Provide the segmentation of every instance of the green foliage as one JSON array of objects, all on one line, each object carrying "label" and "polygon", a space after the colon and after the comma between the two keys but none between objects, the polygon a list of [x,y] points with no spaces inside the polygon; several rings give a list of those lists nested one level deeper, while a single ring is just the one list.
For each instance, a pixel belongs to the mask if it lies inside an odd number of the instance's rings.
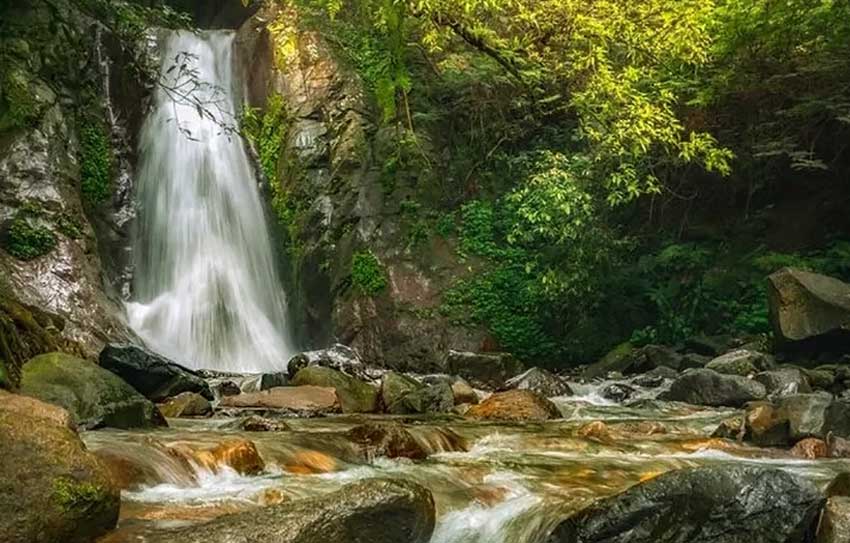
[{"label": "green foliage", "polygon": [[106,130],[102,122],[83,119],[80,124],[79,134],[80,142],[80,164],[81,192],[83,201],[88,207],[93,208],[109,200],[112,193],[112,153],[111,144]]},{"label": "green foliage", "polygon": [[352,258],[351,271],[351,277],[353,286],[363,294],[369,296],[373,296],[378,294],[386,288],[388,283],[387,273],[384,267],[375,255],[370,251],[362,251],[354,254]]},{"label": "green foliage", "polygon": [[271,185],[277,185],[279,180],[278,171],[282,146],[285,140],[288,126],[288,112],[282,96],[275,94],[270,96],[264,110],[247,107],[243,113],[241,121],[242,133],[254,147],[258,155],[261,168],[266,178]]},{"label": "green foliage", "polygon": [[2,82],[0,82],[0,99],[2,99],[0,107],[0,131],[31,126],[38,118],[41,112],[41,105],[34,95],[28,77],[22,69],[16,67],[13,61],[0,57],[0,69],[4,72]]},{"label": "green foliage", "polygon": [[43,226],[29,213],[21,210],[12,220],[4,233],[3,241],[4,249],[13,256],[24,261],[32,260],[48,253],[54,249],[57,243],[56,236],[47,228]]}]

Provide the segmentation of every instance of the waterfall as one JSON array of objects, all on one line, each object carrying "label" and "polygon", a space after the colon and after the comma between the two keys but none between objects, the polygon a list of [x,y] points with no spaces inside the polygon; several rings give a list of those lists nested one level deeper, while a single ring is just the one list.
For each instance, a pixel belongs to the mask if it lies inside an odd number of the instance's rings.
[{"label": "waterfall", "polygon": [[151,348],[191,368],[239,372],[282,371],[294,349],[286,331],[286,303],[273,258],[272,247],[256,178],[240,137],[223,129],[222,123],[234,123],[236,85],[233,73],[233,31],[216,31],[200,33],[182,31],[163,33],[159,40],[162,73],[171,87],[179,92],[192,91],[193,100],[175,99],[174,91],[158,88],[153,108],[143,126],[139,141],[140,163],[137,190],[139,213],[135,235],[135,269],[132,300],[127,306],[129,325]]}]

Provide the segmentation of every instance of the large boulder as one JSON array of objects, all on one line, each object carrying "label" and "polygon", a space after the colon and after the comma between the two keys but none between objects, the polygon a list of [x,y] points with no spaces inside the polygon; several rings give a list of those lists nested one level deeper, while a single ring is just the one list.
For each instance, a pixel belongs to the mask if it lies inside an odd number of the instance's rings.
[{"label": "large boulder", "polygon": [[0,466],[0,541],[11,543],[89,543],[116,526],[120,503],[119,492],[110,481],[109,473],[96,457],[87,451],[84,445],[72,428],[71,417],[65,410],[32,398],[0,392],[0,449],[3,457]]},{"label": "large boulder", "polygon": [[582,374],[583,379],[590,380],[604,377],[613,371],[625,375],[632,375],[647,372],[659,367],[666,367],[675,370],[685,369],[685,357],[669,347],[657,345],[648,345],[636,350],[631,344],[626,343],[617,347],[597,362],[587,367]]},{"label": "large boulder", "polygon": [[402,399],[403,412],[410,414],[443,413],[447,413],[451,411],[455,404],[454,399],[454,393],[451,386],[445,382],[441,382],[433,385],[423,387],[409,393]]},{"label": "large boulder", "polygon": [[850,284],[822,275],[791,268],[785,268],[769,276],[768,300],[769,304],[769,314],[775,337],[780,347],[787,348],[814,348],[846,352],[850,352]]},{"label": "large boulder", "polygon": [[697,405],[739,407],[750,401],[764,399],[767,393],[764,385],[741,376],[721,374],[709,369],[695,369],[687,371],[672,383],[670,390],[663,395],[663,399],[674,401],[680,401]]},{"label": "large boulder", "polygon": [[164,419],[155,405],[116,375],[91,362],[61,353],[49,353],[32,358],[22,369],[21,393],[63,407],[70,412],[76,424],[87,429],[102,427],[129,428],[165,425]]},{"label": "large boulder", "polygon": [[364,381],[370,380],[366,367],[354,349],[341,344],[335,344],[331,348],[299,353],[290,359],[287,366],[287,371],[290,378],[294,378],[299,371],[305,368],[316,366],[334,369],[351,377]]},{"label": "large boulder", "polygon": [[828,432],[826,419],[828,408],[832,402],[831,396],[824,393],[812,393],[810,394],[799,394],[786,396],[777,400],[777,404],[783,411],[788,420],[790,439],[794,441],[810,437],[825,438]]},{"label": "large boulder", "polygon": [[763,401],[749,402],[746,407],[745,420],[745,439],[761,446],[785,446],[789,444],[790,440],[789,420],[785,411],[769,402]]},{"label": "large boulder", "polygon": [[832,496],[828,500],[823,512],[821,522],[817,536],[817,543],[850,543],[850,498],[843,496]]},{"label": "large boulder", "polygon": [[513,390],[505,392],[496,393],[477,405],[471,407],[466,413],[467,417],[475,419],[503,420],[512,421],[542,421],[560,418],[561,414],[557,407],[551,401],[528,390]]},{"label": "large boulder", "polygon": [[299,415],[316,415],[328,413],[336,413],[340,411],[340,402],[335,389],[330,387],[301,386],[297,387],[279,387],[264,391],[224,397],[218,405],[223,408],[259,408],[279,410]]},{"label": "large boulder", "polygon": [[404,398],[409,394],[420,389],[424,386],[414,379],[399,373],[391,371],[384,375],[381,382],[380,394],[382,403],[386,412],[393,414],[402,414],[406,413],[406,408],[403,402]]},{"label": "large boulder", "polygon": [[720,373],[743,376],[747,376],[772,369],[775,364],[771,356],[759,352],[744,349],[740,349],[729,352],[713,359],[705,365],[705,369],[710,369]]},{"label": "large boulder", "polygon": [[503,387],[506,381],[520,373],[524,370],[522,363],[508,353],[475,353],[450,350],[444,362],[444,368],[447,373],[461,376],[475,387],[487,390],[497,390]]},{"label": "large boulder", "polygon": [[509,390],[517,389],[524,390],[529,390],[545,397],[554,397],[558,396],[571,395],[572,391],[564,379],[544,369],[534,367],[519,375],[508,380],[505,384],[504,389]]},{"label": "large boulder", "polygon": [[109,344],[104,347],[99,356],[99,365],[117,375],[143,395],[154,402],[160,402],[184,392],[193,392],[203,396],[209,400],[213,400],[213,395],[207,382],[197,373],[161,356],[134,345]]},{"label": "large boulder", "polygon": [[844,398],[833,400],[826,409],[824,416],[824,432],[831,432],[836,435],[843,438],[850,438],[850,399]]},{"label": "large boulder", "polygon": [[378,411],[379,401],[379,392],[376,387],[334,369],[321,366],[309,366],[299,370],[291,382],[296,386],[305,386],[303,385],[331,388],[335,389],[341,405],[343,413],[372,413]]},{"label": "large boulder", "polygon": [[826,499],[811,483],[799,477],[777,469],[737,466],[717,466],[672,471],[633,487],[621,494],[599,501],[562,522],[549,538],[549,543],[754,543],[782,543],[812,541],[820,511]]},{"label": "large boulder", "polygon": [[802,393],[811,393],[811,388],[807,378],[800,369],[794,368],[782,368],[774,370],[765,371],[755,375],[754,380],[764,385],[769,396],[774,397],[779,397]]},{"label": "large boulder", "polygon": [[414,483],[403,480],[377,479],[354,483],[334,493],[311,499],[299,500],[220,517],[208,523],[149,535],[146,539],[147,543],[225,543],[253,541],[271,543],[325,543],[334,542],[357,543],[429,543],[435,524],[435,508],[432,495],[428,490]]}]

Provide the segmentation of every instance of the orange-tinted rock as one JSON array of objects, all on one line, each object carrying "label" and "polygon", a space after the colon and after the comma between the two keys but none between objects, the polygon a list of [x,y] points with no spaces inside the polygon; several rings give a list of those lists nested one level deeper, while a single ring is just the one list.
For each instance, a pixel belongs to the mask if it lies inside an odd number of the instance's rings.
[{"label": "orange-tinted rock", "polygon": [[600,442],[608,442],[613,441],[609,427],[603,421],[593,421],[582,426],[577,430],[577,435],[582,438]]},{"label": "orange-tinted rock", "polygon": [[300,451],[291,458],[283,468],[290,473],[304,474],[328,473],[338,470],[338,462],[332,457],[324,453],[317,451]]},{"label": "orange-tinted rock", "polygon": [[468,410],[466,416],[475,419],[503,420],[512,421],[542,421],[560,418],[561,414],[556,406],[550,401],[528,390],[512,390],[505,392],[495,393],[479,404],[474,406]]},{"label": "orange-tinted rock", "polygon": [[159,476],[154,469],[147,465],[133,461],[129,458],[108,450],[99,450],[94,453],[98,457],[109,472],[112,482],[119,488],[123,490],[153,485],[161,482]]},{"label": "orange-tinted rock", "polygon": [[269,390],[226,397],[221,400],[220,406],[223,407],[284,409],[299,412],[340,412],[340,403],[334,388],[326,387],[319,387],[306,385],[295,387],[277,387]]},{"label": "orange-tinted rock", "polygon": [[451,385],[455,405],[467,404],[474,405],[480,402],[475,390],[465,381],[460,378]]},{"label": "orange-tinted rock", "polygon": [[824,458],[828,456],[827,445],[823,440],[815,438],[806,438],[796,443],[791,450],[792,455],[799,458],[811,459]]},{"label": "orange-tinted rock", "polygon": [[210,449],[196,450],[189,446],[180,444],[169,447],[172,454],[192,460],[212,472],[219,472],[222,467],[226,466],[243,475],[254,475],[263,471],[265,467],[264,462],[259,454],[254,443],[247,440],[236,439],[226,441]]},{"label": "orange-tinted rock", "polygon": [[349,431],[347,435],[350,439],[364,448],[368,457],[382,456],[389,458],[407,458],[419,460],[428,457],[428,452],[418,440],[403,425],[396,423],[371,423],[356,427]]},{"label": "orange-tinted rock", "polygon": [[2,410],[12,416],[19,415],[32,419],[45,422],[72,430],[75,430],[73,419],[68,411],[59,406],[43,402],[31,397],[14,394],[0,390],[0,404],[2,404]]}]

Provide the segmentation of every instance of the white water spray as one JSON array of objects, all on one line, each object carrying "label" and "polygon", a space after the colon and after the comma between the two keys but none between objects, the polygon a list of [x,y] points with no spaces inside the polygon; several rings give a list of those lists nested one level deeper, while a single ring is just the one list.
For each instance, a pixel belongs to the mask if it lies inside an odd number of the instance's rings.
[{"label": "white water spray", "polygon": [[[215,112],[224,111],[215,120],[194,105],[158,89],[153,108],[140,134],[140,164],[137,194],[140,207],[135,243],[134,300],[127,306],[130,325],[151,348],[191,368],[241,372],[282,371],[294,349],[287,335],[285,299],[273,261],[272,247],[255,176],[240,137],[223,133],[221,121],[232,122],[235,107],[232,51],[234,34],[223,30],[198,34],[183,31],[169,33],[160,38],[161,68],[175,87],[187,83],[186,69],[194,69],[193,81],[204,83],[193,95]],[[191,66],[181,70],[184,61]]]}]

